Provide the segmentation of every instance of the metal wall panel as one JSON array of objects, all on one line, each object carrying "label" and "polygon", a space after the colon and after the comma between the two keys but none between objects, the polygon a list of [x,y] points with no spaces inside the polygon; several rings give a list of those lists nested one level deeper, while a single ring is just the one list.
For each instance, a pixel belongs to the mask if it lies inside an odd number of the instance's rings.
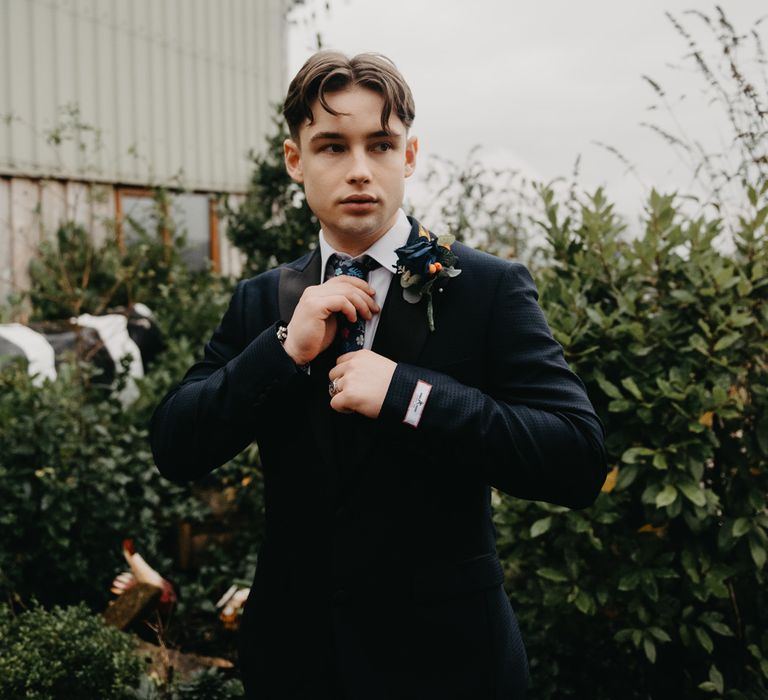
[{"label": "metal wall panel", "polygon": [[[283,0],[0,0],[0,115],[13,115],[13,120],[0,119],[0,174],[65,178],[142,185],[177,185],[202,191],[241,192],[247,187],[251,167],[245,156],[250,148],[261,148],[271,123],[272,105],[282,98],[285,87],[286,26]],[[81,130],[82,147],[71,137],[55,148],[45,141],[53,128],[67,120],[61,112],[67,105],[80,109],[67,119],[98,128],[103,147],[97,148],[92,132]]]},{"label": "metal wall panel", "polygon": [[10,179],[0,178],[0,300],[4,300],[12,289],[12,267],[11,236],[10,201]]}]

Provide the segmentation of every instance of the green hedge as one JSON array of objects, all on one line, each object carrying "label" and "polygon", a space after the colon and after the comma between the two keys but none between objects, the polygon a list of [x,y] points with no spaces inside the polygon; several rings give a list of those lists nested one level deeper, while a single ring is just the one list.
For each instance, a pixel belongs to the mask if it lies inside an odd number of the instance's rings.
[{"label": "green hedge", "polygon": [[112,392],[90,382],[92,368],[75,364],[62,366],[58,380],[34,387],[21,363],[0,369],[0,568],[0,593],[28,600],[34,596],[46,604],[85,601],[92,605],[104,605],[109,595],[110,581],[126,565],[121,554],[122,539],[132,536],[148,555],[159,552],[159,537],[173,513],[162,513],[161,502],[169,506],[181,490],[164,481],[155,470],[148,447],[146,429],[134,424]]},{"label": "green hedge", "polygon": [[651,195],[644,235],[628,241],[612,208],[599,190],[573,219],[561,215],[551,190],[542,190],[550,260],[538,275],[542,303],[556,337],[566,348],[568,360],[583,379],[607,430],[611,474],[594,507],[581,512],[511,499],[501,499],[496,510],[500,549],[506,562],[510,594],[527,641],[532,671],[532,698],[640,698],[691,697],[764,698],[768,696],[768,596],[766,590],[768,459],[768,229],[768,184],[748,191],[753,208],[744,216],[733,241],[720,237],[720,221],[684,218],[671,196]]},{"label": "green hedge", "polygon": [[178,520],[202,520],[208,511],[189,487],[177,487],[161,478],[152,461],[146,430],[150,414],[161,398],[193,362],[228,302],[232,281],[212,273],[190,271],[182,261],[183,237],[177,237],[169,248],[149,232],[136,230],[137,239],[121,254],[109,239],[98,247],[81,227],[63,222],[51,241],[44,243],[29,269],[33,284],[29,299],[34,319],[53,319],[78,313],[104,311],[109,305],[142,302],[153,309],[167,348],[139,383],[140,397],[132,406],[124,407],[113,390],[92,383],[94,369],[85,364],[70,363],[61,366],[58,380],[36,387],[19,364],[3,364],[0,371],[0,594],[22,600],[38,599],[46,604],[86,601],[95,608],[106,604],[112,577],[126,565],[121,555],[121,540],[132,537],[142,554],[167,577],[184,579],[173,568]]},{"label": "green hedge", "polygon": [[15,617],[7,606],[0,604],[0,700],[80,700],[86,698],[102,700],[128,700],[136,697],[144,665],[135,652],[135,642],[129,635],[107,626],[99,616],[94,616],[84,604],[68,608],[55,607],[49,612],[37,606]]}]

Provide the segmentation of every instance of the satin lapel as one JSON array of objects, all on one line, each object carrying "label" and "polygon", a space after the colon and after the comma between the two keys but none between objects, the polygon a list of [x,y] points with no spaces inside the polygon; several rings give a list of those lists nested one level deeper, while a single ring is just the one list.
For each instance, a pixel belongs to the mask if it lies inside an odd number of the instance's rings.
[{"label": "satin lapel", "polygon": [[[310,427],[318,446],[331,492],[335,491],[338,481],[338,475],[333,446],[333,427],[331,423],[331,412],[327,387],[328,382],[327,375],[335,361],[326,350],[311,363],[310,378],[310,390],[308,394]],[[319,284],[321,275],[321,254],[318,246],[306,261],[300,260],[293,264],[281,268],[278,289],[278,303],[280,316],[285,322],[289,322],[301,296],[306,287]]]},{"label": "satin lapel", "polygon": [[415,305],[404,300],[398,276],[394,276],[391,282],[373,343],[372,350],[397,362],[415,364],[429,335],[425,298]]},{"label": "satin lapel", "polygon": [[[423,346],[429,334],[425,299],[414,305],[404,300],[398,276],[391,281],[374,340],[372,350],[399,363],[417,364]],[[350,488],[352,484],[365,470],[365,466],[370,460],[373,453],[381,448],[382,440],[381,428],[376,420],[360,421],[357,432],[359,465],[357,469],[350,470],[342,476],[346,487]]]},{"label": "satin lapel", "polygon": [[289,266],[285,266],[280,269],[278,296],[279,313],[282,320],[289,322],[303,292],[306,287],[320,283],[320,270],[321,258],[319,246],[306,258],[302,258]]},{"label": "satin lapel", "polygon": [[[418,304],[412,304],[404,300],[399,276],[395,275],[391,281],[374,340],[372,350],[397,362],[415,364],[430,333],[427,319],[426,300],[422,299]],[[412,225],[407,244],[414,243],[419,234],[420,225],[414,218],[408,217]]]}]

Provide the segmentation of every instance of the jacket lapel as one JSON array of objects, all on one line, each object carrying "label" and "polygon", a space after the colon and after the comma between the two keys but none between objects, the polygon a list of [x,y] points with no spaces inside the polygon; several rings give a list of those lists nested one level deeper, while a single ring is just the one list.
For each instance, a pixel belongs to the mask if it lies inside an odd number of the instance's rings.
[{"label": "jacket lapel", "polygon": [[416,304],[411,304],[404,299],[398,276],[392,279],[381,314],[373,345],[372,350],[397,362],[412,364],[416,362],[429,333],[425,298]]},{"label": "jacket lapel", "polygon": [[[372,350],[397,362],[415,364],[429,335],[427,319],[426,299],[422,299],[415,305],[404,300],[399,276],[395,275],[391,281],[373,343]],[[412,225],[407,244],[415,242],[419,234],[420,224],[413,217],[408,217]]]},{"label": "jacket lapel", "polygon": [[[329,405],[330,399],[327,388],[328,382],[327,375],[335,361],[333,355],[333,345],[312,361],[309,380],[310,388],[308,392],[310,428],[318,446],[331,492],[335,491],[338,480],[337,464],[334,454],[332,411]],[[281,319],[287,323],[292,317],[299,300],[306,287],[319,284],[321,275],[321,258],[319,245],[313,252],[281,268],[278,286],[278,306]]]},{"label": "jacket lapel", "polygon": [[[426,299],[422,299],[415,305],[404,300],[399,276],[395,275],[391,280],[372,347],[373,351],[398,363],[417,364],[423,348],[430,334],[427,318]],[[365,463],[370,461],[372,453],[381,448],[381,438],[380,425],[374,420],[365,419],[361,421],[356,437],[359,441],[357,453],[358,468],[351,470],[345,477],[345,482],[351,482],[363,472]],[[419,234],[420,224],[409,216],[412,226],[407,244],[414,243]]]},{"label": "jacket lapel", "polygon": [[319,245],[314,251],[291,263],[280,268],[280,275],[278,289],[278,302],[280,316],[286,323],[290,321],[296,306],[305,288],[312,285],[320,284],[320,272],[321,258]]}]

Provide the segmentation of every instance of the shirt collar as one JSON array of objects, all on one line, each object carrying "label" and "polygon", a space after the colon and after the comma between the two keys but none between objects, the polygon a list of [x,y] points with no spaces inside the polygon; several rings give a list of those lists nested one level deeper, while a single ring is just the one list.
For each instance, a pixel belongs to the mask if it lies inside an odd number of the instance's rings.
[{"label": "shirt collar", "polygon": [[[398,260],[395,250],[406,244],[411,230],[411,225],[402,209],[399,209],[397,218],[393,226],[369,248],[358,256],[368,255],[379,263],[382,268],[393,274]],[[334,250],[326,240],[322,228],[319,235],[319,241],[321,256],[321,269],[323,277],[323,281],[329,258],[334,254],[338,254],[342,257],[350,257],[345,254]]]}]

